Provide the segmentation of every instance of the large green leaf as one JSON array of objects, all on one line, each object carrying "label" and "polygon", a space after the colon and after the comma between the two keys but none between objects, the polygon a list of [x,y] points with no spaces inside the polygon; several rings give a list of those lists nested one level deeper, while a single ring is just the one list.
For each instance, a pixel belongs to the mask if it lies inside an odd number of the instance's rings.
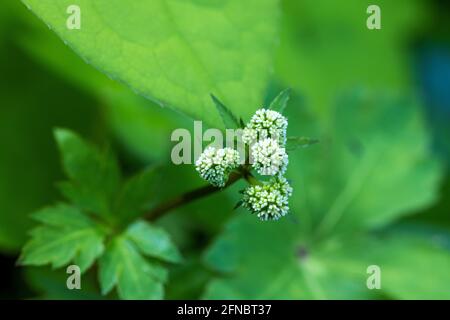
[{"label": "large green leaf", "polygon": [[340,98],[330,116],[330,124],[321,128],[315,125],[315,119],[307,118],[296,110],[290,115],[303,119],[299,121],[290,121],[289,134],[295,132],[319,138],[321,142],[313,147],[291,153],[288,174],[293,181],[294,193],[292,199],[294,211],[302,221],[300,224],[314,231],[315,235],[322,237],[334,232],[346,233],[387,225],[395,219],[430,205],[436,200],[441,176],[443,172],[441,165],[429,152],[429,140],[416,102],[412,99],[406,99],[365,91],[355,91]]},{"label": "large green leaf", "polygon": [[29,18],[24,21],[29,23],[32,31],[17,38],[24,49],[31,57],[51,71],[98,100],[106,109],[105,115],[121,145],[133,154],[143,160],[167,159],[170,154],[171,142],[169,138],[172,131],[177,128],[188,128],[193,125],[189,118],[166,108],[162,108],[147,99],[136,94],[125,86],[112,80],[81,59],[52,32],[38,20]]},{"label": "large green leaf", "polygon": [[[224,277],[218,277],[209,284],[205,294],[205,298],[218,299],[369,299],[384,297],[390,297],[400,299],[449,299],[450,291],[447,286],[449,282],[450,252],[432,239],[419,236],[399,234],[393,232],[385,235],[349,237],[344,240],[333,239],[321,244],[309,243],[299,237],[295,225],[286,221],[274,224],[266,224],[256,223],[252,217],[246,216],[231,223],[225,233],[215,244],[207,255],[207,261],[210,266],[224,273]],[[367,281],[370,275],[367,270],[372,264],[381,268],[381,290],[368,290]]]},{"label": "large green leaf", "polygon": [[[130,3],[117,0],[23,0],[25,4],[51,27],[65,41],[86,60],[115,79],[125,82],[138,92],[162,105],[171,107],[214,125],[220,125],[220,118],[209,98],[210,93],[215,94],[239,116],[249,117],[262,101],[270,64],[270,52],[276,38],[277,2],[273,0],[260,0],[242,1],[238,0],[218,1],[143,0]],[[78,5],[81,9],[81,30],[68,30],[66,26],[68,16],[66,12],[68,5]]]},{"label": "large green leaf", "polygon": [[49,207],[35,213],[33,217],[42,224],[33,229],[31,233],[31,239],[24,247],[19,262],[23,265],[30,265],[39,266],[51,263],[54,268],[58,268],[72,262],[78,265],[82,271],[87,270],[98,257],[102,254],[104,249],[103,242],[105,234],[99,226],[76,208],[63,204],[52,207]]}]

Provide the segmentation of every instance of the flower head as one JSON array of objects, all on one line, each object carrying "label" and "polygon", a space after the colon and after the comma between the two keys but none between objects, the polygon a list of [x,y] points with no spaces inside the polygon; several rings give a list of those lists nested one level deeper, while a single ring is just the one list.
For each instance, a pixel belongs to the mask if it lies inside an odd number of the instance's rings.
[{"label": "flower head", "polygon": [[283,177],[273,179],[268,183],[261,185],[251,185],[244,190],[243,197],[243,205],[253,213],[257,215],[262,221],[271,220],[277,220],[289,212],[288,200],[292,193],[292,189],[287,180]]},{"label": "flower head", "polygon": [[276,140],[270,138],[266,138],[266,139],[259,141],[252,145],[251,150],[251,155],[253,159],[253,167],[259,174],[264,175],[279,175],[284,174],[287,167],[288,161],[288,156],[285,149],[281,147]]},{"label": "flower head", "polygon": [[286,133],[288,122],[286,118],[281,114],[275,111],[266,109],[259,109],[253,116],[243,131],[242,138],[243,142],[250,145],[259,140],[267,138],[271,138],[277,140],[278,144],[284,145],[286,142]]},{"label": "flower head", "polygon": [[209,182],[214,186],[219,187],[224,187],[227,180],[228,176],[231,171],[239,166],[239,161],[240,159],[239,154],[237,151],[230,148],[217,149],[213,147],[207,147],[204,151],[200,156],[196,162],[196,169],[200,174],[201,177]]}]

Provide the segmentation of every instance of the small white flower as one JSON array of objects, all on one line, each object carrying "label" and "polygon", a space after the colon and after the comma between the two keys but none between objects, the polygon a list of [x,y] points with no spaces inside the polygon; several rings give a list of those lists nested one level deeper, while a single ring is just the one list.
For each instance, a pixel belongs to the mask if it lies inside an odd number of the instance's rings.
[{"label": "small white flower", "polygon": [[280,147],[277,141],[270,138],[266,138],[266,139],[259,141],[252,145],[251,150],[251,154],[253,161],[253,167],[259,174],[269,176],[285,174],[284,173],[287,167],[288,161],[288,156],[286,152],[285,148]]},{"label": "small white flower", "polygon": [[237,151],[230,148],[218,149],[211,147],[207,147],[204,151],[200,156],[196,162],[196,169],[199,173],[201,177],[209,182],[213,185],[217,187],[224,187],[227,180],[228,176],[231,171],[239,166],[240,159],[239,154]]},{"label": "small white flower", "polygon": [[286,142],[286,134],[288,123],[287,119],[281,114],[275,111],[266,109],[259,109],[255,113],[246,127],[243,131],[242,138],[243,142],[250,145],[259,140],[267,138],[271,138],[277,140],[279,144],[284,145]]},{"label": "small white flower", "polygon": [[289,209],[288,202],[289,198],[292,194],[292,189],[288,182],[284,177],[272,179],[270,182],[262,185],[253,185],[246,188],[243,195],[243,205],[253,213],[257,215],[262,221],[273,220],[277,220],[288,213]]}]

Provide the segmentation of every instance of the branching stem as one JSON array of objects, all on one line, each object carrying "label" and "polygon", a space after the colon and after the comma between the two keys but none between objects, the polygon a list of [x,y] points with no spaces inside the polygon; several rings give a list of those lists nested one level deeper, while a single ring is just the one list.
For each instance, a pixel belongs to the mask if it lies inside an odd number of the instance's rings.
[{"label": "branching stem", "polygon": [[144,217],[146,220],[153,221],[159,218],[172,210],[185,205],[199,199],[215,193],[224,189],[230,186],[248,174],[245,170],[240,170],[242,171],[231,173],[229,179],[227,183],[224,188],[218,188],[211,185],[207,185],[191,191],[182,194],[158,205],[145,214]]}]

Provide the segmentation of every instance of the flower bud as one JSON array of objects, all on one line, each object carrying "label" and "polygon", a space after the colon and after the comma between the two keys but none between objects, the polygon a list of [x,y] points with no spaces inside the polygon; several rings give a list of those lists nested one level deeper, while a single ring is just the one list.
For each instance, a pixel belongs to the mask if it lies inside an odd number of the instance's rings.
[{"label": "flower bud", "polygon": [[257,215],[262,221],[273,220],[277,220],[289,212],[288,200],[292,193],[292,189],[288,182],[284,177],[271,179],[271,181],[262,185],[251,185],[244,190],[243,197],[243,206],[250,210],[252,213]]},{"label": "flower bud", "polygon": [[230,148],[217,149],[213,147],[207,147],[196,162],[196,169],[199,173],[201,177],[216,187],[224,187],[231,171],[239,166],[240,157],[237,151]]},{"label": "flower bud", "polygon": [[286,170],[288,162],[288,156],[286,152],[285,148],[280,147],[277,141],[269,138],[259,141],[252,145],[251,150],[252,163],[253,167],[259,174],[264,175],[269,175],[271,176],[284,174]]}]

